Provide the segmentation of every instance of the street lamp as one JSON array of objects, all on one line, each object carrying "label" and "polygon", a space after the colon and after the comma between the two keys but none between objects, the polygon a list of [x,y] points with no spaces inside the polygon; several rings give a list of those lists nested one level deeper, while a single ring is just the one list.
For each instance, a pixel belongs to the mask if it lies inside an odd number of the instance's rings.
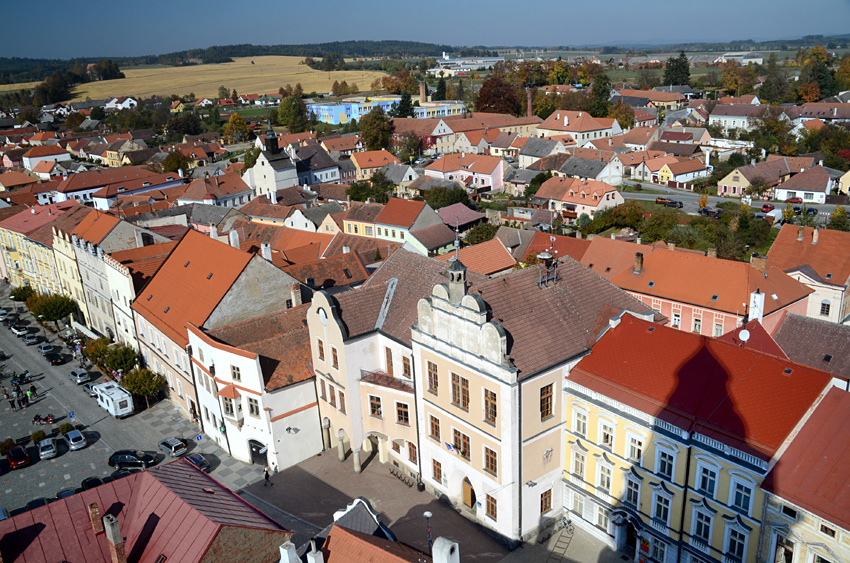
[{"label": "street lamp", "polygon": [[426,531],[427,535],[428,551],[430,555],[432,546],[432,536],[430,522],[430,518],[432,517],[432,513],[429,511],[425,511],[423,515],[426,520]]}]

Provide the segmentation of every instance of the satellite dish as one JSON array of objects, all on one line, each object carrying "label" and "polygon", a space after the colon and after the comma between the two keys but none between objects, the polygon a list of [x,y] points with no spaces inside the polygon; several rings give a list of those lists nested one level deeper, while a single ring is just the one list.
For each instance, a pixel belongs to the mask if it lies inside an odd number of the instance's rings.
[{"label": "satellite dish", "polygon": [[750,332],[746,329],[745,329],[741,331],[740,330],[739,337],[742,342],[746,342],[749,340],[750,336]]}]

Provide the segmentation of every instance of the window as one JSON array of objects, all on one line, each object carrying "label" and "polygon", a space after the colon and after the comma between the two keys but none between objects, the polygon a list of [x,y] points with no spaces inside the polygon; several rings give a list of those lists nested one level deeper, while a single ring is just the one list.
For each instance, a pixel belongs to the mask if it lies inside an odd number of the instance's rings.
[{"label": "window", "polygon": [[583,513],[584,505],[584,495],[580,493],[574,493],[573,500],[572,511],[580,515],[584,514]]},{"label": "window", "polygon": [[681,314],[679,313],[675,313],[673,314],[672,323],[672,327],[675,328],[679,328],[681,324]]},{"label": "window", "polygon": [[441,463],[436,460],[432,460],[432,477],[436,482],[442,483],[442,470]]},{"label": "window", "polygon": [[608,528],[609,528],[610,518],[609,510],[606,509],[601,506],[597,506],[597,526],[598,526],[607,532]]},{"label": "window", "polygon": [[386,362],[386,368],[388,375],[393,376],[393,365],[392,350],[388,347],[385,348]]},{"label": "window", "polygon": [[338,359],[338,355],[337,351],[335,347],[332,347],[332,367],[336,369],[340,368],[339,367]]},{"label": "window", "polygon": [[609,449],[609,450],[613,450],[614,444],[614,428],[610,425],[602,422],[601,429],[601,440],[600,445]]},{"label": "window", "polygon": [[339,408],[340,412],[345,413],[346,413],[345,400],[344,392],[340,390],[338,391],[339,399]]},{"label": "window", "polygon": [[438,392],[438,373],[437,366],[435,363],[428,361],[428,390],[436,395]]},{"label": "window", "polygon": [[729,532],[728,543],[726,549],[726,554],[739,560],[743,560],[744,556],[747,536],[743,533],[735,529],[731,529]]},{"label": "window", "polygon": [[326,391],[326,384],[324,380],[320,380],[321,396],[322,400],[327,400]]},{"label": "window", "polygon": [[380,418],[382,417],[381,398],[376,396],[370,396],[370,415]]},{"label": "window", "polygon": [[823,524],[821,524],[819,528],[820,532],[832,538],[836,538],[836,533],[835,529],[829,527]]},{"label": "window", "polygon": [[331,385],[329,385],[329,402],[331,406],[336,407],[336,399],[335,388]]},{"label": "window", "polygon": [[731,503],[733,507],[737,508],[745,513],[749,512],[752,495],[752,488],[740,482],[733,482],[732,493],[732,499]]},{"label": "window", "polygon": [[441,438],[440,422],[438,418],[432,415],[429,415],[430,427],[430,437],[440,442]]},{"label": "window", "polygon": [[417,463],[417,449],[414,443],[408,442],[408,447],[409,461],[413,463]]},{"label": "window", "polygon": [[241,381],[241,371],[239,367],[231,365],[231,375],[233,380],[236,381]]},{"label": "window", "polygon": [[626,496],[626,502],[631,505],[635,507],[639,506],[640,492],[640,487],[639,483],[631,479],[627,479]]},{"label": "window", "polygon": [[258,417],[260,413],[259,404],[259,400],[252,398],[248,398],[249,413],[251,416]]},{"label": "window", "polygon": [[553,402],[553,384],[548,384],[550,385],[543,386],[540,391],[540,406],[541,420],[545,419],[552,416]]},{"label": "window", "polygon": [[491,518],[495,520],[497,519],[497,503],[496,499],[488,494],[486,497],[486,515]]},{"label": "window", "polygon": [[714,325],[714,334],[713,332],[714,337],[719,337],[723,335],[723,324],[721,323],[715,322]]},{"label": "window", "polygon": [[711,535],[711,517],[703,512],[697,512],[695,520],[694,536],[704,542],[709,543]]},{"label": "window", "polygon": [[400,444],[395,441],[391,441],[391,447],[394,452],[399,453],[400,453]]},{"label": "window", "polygon": [[830,312],[830,302],[827,300],[823,300],[820,307],[820,315],[823,316],[829,316]]},{"label": "window", "polygon": [[654,507],[652,517],[657,520],[667,525],[669,520],[670,508],[670,499],[656,493],[654,496]]},{"label": "window", "polygon": [[323,341],[322,340],[318,340],[317,345],[318,343],[318,359],[324,361],[325,359],[324,348]]},{"label": "window", "polygon": [[815,555],[814,563],[831,563],[831,561],[824,558],[819,555]]},{"label": "window", "polygon": [[643,449],[643,442],[641,439],[634,437],[630,437],[629,442],[629,459],[633,461],[640,462],[642,457]]},{"label": "window", "polygon": [[577,411],[574,414],[574,420],[573,429],[574,433],[583,437],[587,435],[587,417],[586,413]]},{"label": "window", "polygon": [[408,404],[404,403],[396,403],[397,409],[397,422],[400,424],[409,425],[409,409]]},{"label": "window", "polygon": [[541,493],[540,502],[540,510],[541,514],[542,514],[552,509],[552,490],[550,489]]},{"label": "window", "polygon": [[228,416],[233,416],[234,412],[232,399],[228,398],[222,398],[222,403],[224,414]]},{"label": "window", "polygon": [[610,495],[611,485],[611,478],[612,472],[610,467],[601,465],[599,467],[598,487]]},{"label": "window", "polygon": [[716,485],[716,478],[717,476],[715,471],[706,467],[702,467],[700,470],[698,485],[698,490],[713,498]]},{"label": "window", "polygon": [[469,387],[468,380],[459,376],[459,375],[453,373],[451,374],[452,386],[452,403],[456,406],[468,411],[469,401]]},{"label": "window", "polygon": [[666,557],[667,544],[657,539],[653,538],[652,545],[651,557],[656,561],[660,561],[661,562],[665,561]]},{"label": "window", "polygon": [[485,405],[484,412],[485,421],[495,425],[497,413],[496,393],[484,388],[484,403]]},{"label": "window", "polygon": [[497,458],[497,453],[489,448],[485,447],[484,450],[484,454],[485,462],[484,466],[485,470],[493,474],[494,475],[498,475]]},{"label": "window", "polygon": [[699,334],[701,333],[701,319],[693,319],[693,332]]},{"label": "window", "polygon": [[403,371],[403,376],[409,380],[412,376],[411,363],[410,358],[404,356],[402,357]]},{"label": "window", "polygon": [[792,519],[796,520],[798,516],[798,514],[796,510],[791,508],[787,505],[783,505],[782,509],[782,513],[786,516]]},{"label": "window", "polygon": [[468,460],[470,459],[470,442],[468,436],[453,428],[453,445],[454,447],[462,457]]},{"label": "window", "polygon": [[583,452],[575,451],[573,457],[573,474],[577,475],[583,479],[584,477],[586,457]]},{"label": "window", "polygon": [[673,475],[673,468],[674,458],[672,454],[665,451],[659,450],[656,471],[660,475],[668,479],[672,479]]}]

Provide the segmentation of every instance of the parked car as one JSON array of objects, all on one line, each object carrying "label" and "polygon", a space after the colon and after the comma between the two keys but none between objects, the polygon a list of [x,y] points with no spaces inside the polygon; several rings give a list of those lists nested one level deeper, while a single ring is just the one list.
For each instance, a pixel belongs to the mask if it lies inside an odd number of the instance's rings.
[{"label": "parked car", "polygon": [[42,460],[55,458],[57,454],[57,450],[56,443],[54,438],[47,438],[38,443],[39,457]]},{"label": "parked car", "polygon": [[75,369],[70,372],[69,376],[72,381],[79,385],[80,384],[90,381],[90,376],[87,371],[80,369]]},{"label": "parked car", "polygon": [[76,430],[71,430],[71,431],[63,435],[63,438],[70,450],[78,450],[86,447],[87,443],[85,438],[80,431]]},{"label": "parked car", "polygon": [[802,207],[798,206],[794,206],[793,209],[794,213],[797,215],[801,215],[802,213]]},{"label": "parked car", "polygon": [[38,349],[41,354],[46,356],[48,354],[52,352],[53,352],[53,345],[47,342],[46,342],[39,345]]},{"label": "parked car", "polygon": [[45,355],[45,359],[52,365],[59,365],[63,364],[65,360],[64,360],[63,356],[54,352],[52,352]]},{"label": "parked car", "polygon": [[806,209],[806,214],[809,215],[817,215],[819,212],[817,208],[810,207]]},{"label": "parked car", "polygon": [[36,344],[38,341],[38,337],[32,334],[25,334],[23,337],[23,342],[28,346]]},{"label": "parked car", "polygon": [[179,457],[187,452],[187,447],[186,442],[178,438],[174,437],[165,439],[159,442],[159,448],[169,455],[171,457]]},{"label": "parked car", "polygon": [[798,197],[790,197],[792,198],[787,198],[785,201],[788,203],[803,203],[803,202],[802,198]]},{"label": "parked car", "polygon": [[666,205],[672,201],[671,199],[667,197],[660,196],[655,199],[656,203],[662,205]]},{"label": "parked car", "polygon": [[669,200],[665,205],[665,207],[679,208],[683,208],[683,204],[681,201],[673,200]]},{"label": "parked car", "polygon": [[0,309],[0,321],[2,321],[6,319],[8,315],[8,312],[4,309]]},{"label": "parked car", "polygon": [[210,463],[203,455],[199,453],[188,455],[185,459],[191,463],[196,467],[202,471],[209,473],[210,469]]},{"label": "parked car", "polygon": [[11,469],[16,469],[28,465],[31,461],[25,448],[21,446],[14,446],[6,452],[6,457]]},{"label": "parked car", "polygon": [[100,478],[96,477],[90,477],[85,479],[81,482],[81,486],[84,492],[85,491],[92,489],[103,484],[103,482]]},{"label": "parked car", "polygon": [[775,205],[770,203],[764,203],[762,207],[762,212],[767,213],[775,209]]},{"label": "parked car", "polygon": [[144,469],[155,464],[156,461],[154,457],[142,451],[130,450],[118,450],[111,455],[108,460],[108,464],[112,467],[120,469],[129,468],[140,468]]},{"label": "parked car", "polygon": [[94,384],[90,383],[84,383],[82,387],[84,391],[88,393],[90,397],[95,397],[98,395],[97,394],[94,389]]},{"label": "parked car", "polygon": [[24,335],[29,333],[29,328],[24,326],[15,324],[11,326],[11,330],[13,334],[20,337]]},{"label": "parked car", "polygon": [[74,495],[72,494],[76,494],[77,490],[73,488],[68,488],[58,491],[55,498],[60,499],[68,497]]}]

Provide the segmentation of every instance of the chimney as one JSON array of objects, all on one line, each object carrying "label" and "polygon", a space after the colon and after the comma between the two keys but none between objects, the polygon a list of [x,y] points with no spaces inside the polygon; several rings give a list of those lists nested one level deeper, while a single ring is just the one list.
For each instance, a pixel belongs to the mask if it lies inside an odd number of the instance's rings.
[{"label": "chimney", "polygon": [[712,258],[717,258],[717,249],[715,248],[709,248],[706,253],[706,256]]},{"label": "chimney", "polygon": [[756,320],[762,322],[763,318],[765,299],[765,294],[756,289],[757,290],[750,294],[750,301],[747,321]]},{"label": "chimney", "polygon": [[822,166],[823,166],[824,162],[823,160],[819,160],[819,164],[817,165]]},{"label": "chimney", "polygon": [[819,234],[819,228],[815,227],[813,230],[812,236],[812,240],[811,244],[815,246],[818,242]]},{"label": "chimney", "polygon": [[103,525],[105,529],[107,539],[109,543],[109,547],[112,563],[127,563],[127,557],[125,551],[124,539],[123,539],[118,521],[113,515],[109,514],[103,517]]},{"label": "chimney", "polygon": [[676,243],[673,241],[667,241],[666,245],[669,250],[675,250],[676,246]]},{"label": "chimney", "polygon": [[233,248],[240,249],[240,242],[238,232],[234,229],[229,232],[229,243]]},{"label": "chimney", "polygon": [[635,255],[634,273],[639,274],[642,272],[642,268],[643,264],[644,256],[642,252],[637,252]]},{"label": "chimney", "polygon": [[100,513],[100,511],[97,503],[91,503],[88,507],[89,514],[92,527],[95,534],[98,534],[104,532],[104,528]]},{"label": "chimney", "polygon": [[612,233],[610,236],[611,240],[616,240],[616,234]]},{"label": "chimney", "polygon": [[532,92],[531,88],[526,88],[527,94],[527,117],[533,117],[533,105]]},{"label": "chimney", "polygon": [[419,85],[420,89],[419,93],[420,101],[420,105],[424,105],[427,101],[427,87],[425,81],[421,81]]},{"label": "chimney", "polygon": [[315,539],[310,539],[310,552],[307,553],[307,563],[324,563],[323,553],[317,548]]},{"label": "chimney", "polygon": [[270,243],[261,243],[261,254],[264,259],[272,263],[272,254],[271,250]]},{"label": "chimney", "polygon": [[218,236],[217,227],[216,225],[211,223],[209,226],[210,228],[210,232],[209,234],[210,238],[215,239],[213,240],[218,240]]},{"label": "chimney", "polygon": [[444,537],[438,537],[434,542],[432,549],[432,559],[433,563],[460,563],[459,547],[458,544]]},{"label": "chimney", "polygon": [[569,119],[568,115],[565,115],[564,118],[564,127],[570,126],[569,125]]},{"label": "chimney", "polygon": [[635,241],[636,244],[640,245],[642,244],[642,240],[641,237],[637,237]]},{"label": "chimney", "polygon": [[315,279],[312,277],[308,277],[306,280],[306,284],[309,288],[314,289],[315,287]]},{"label": "chimney", "polygon": [[350,247],[344,245],[342,250],[344,255],[350,253]]},{"label": "chimney", "polygon": [[753,253],[751,256],[751,266],[760,272],[764,273],[766,269],[766,262],[767,258],[766,256],[762,256],[757,253]]},{"label": "chimney", "polygon": [[799,226],[798,229],[797,241],[798,241],[802,242],[804,237],[804,228],[803,226]]},{"label": "chimney", "polygon": [[293,306],[297,306],[302,304],[301,296],[300,283],[290,283],[290,290],[291,298]]},{"label": "chimney", "polygon": [[280,546],[280,563],[302,563],[296,552],[296,547],[291,541],[287,541]]}]

